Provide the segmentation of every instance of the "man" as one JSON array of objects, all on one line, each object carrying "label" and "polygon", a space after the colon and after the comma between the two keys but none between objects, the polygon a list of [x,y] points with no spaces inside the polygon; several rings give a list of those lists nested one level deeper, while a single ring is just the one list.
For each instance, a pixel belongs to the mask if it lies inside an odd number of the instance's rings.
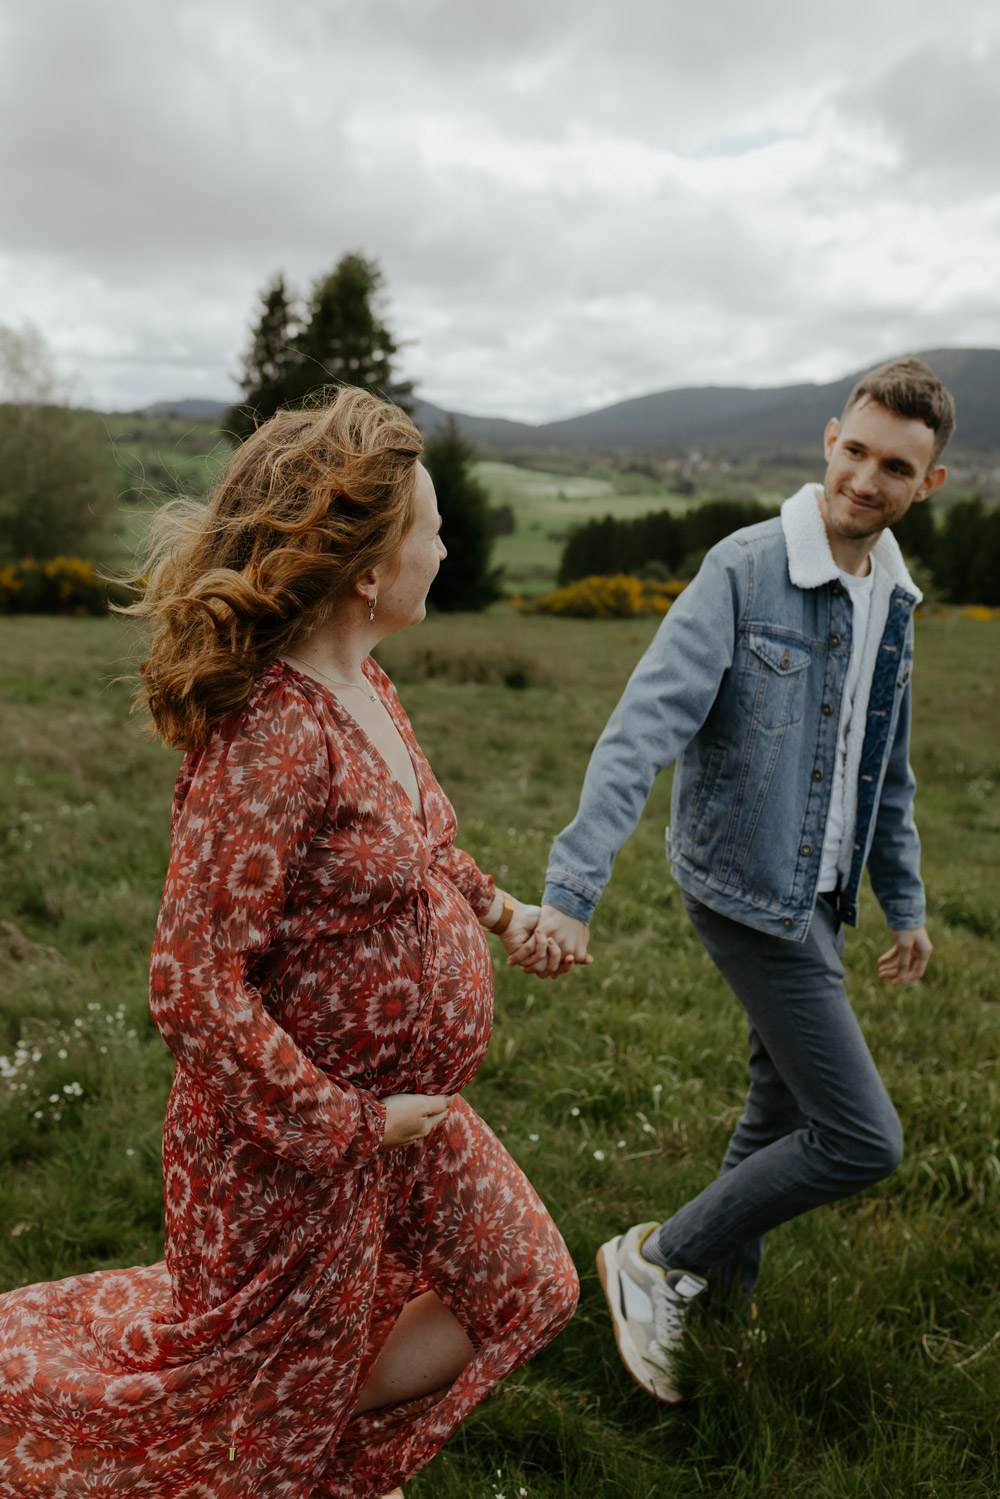
[{"label": "man", "polygon": [[913,611],[920,598],[889,527],[945,482],[940,457],[954,427],[953,399],[925,365],[913,358],[892,362],[862,380],[825,433],[826,476],[785,501],[780,518],[740,530],[712,549],[643,656],[592,754],[576,818],[552,846],[539,933],[550,941],[550,973],[586,960],[590,920],[619,848],[635,827],[657,772],[677,759],[667,850],[694,930],[748,1013],[751,1087],[717,1179],[663,1224],[639,1224],[601,1246],[597,1260],[621,1356],[633,1376],[661,1402],[680,1399],[671,1363],[689,1307],[708,1285],[749,1294],[758,1273],[764,1234],[808,1208],[849,1195],[893,1172],[901,1157],[901,1129],[843,988],[843,923],[856,924],[859,883],[865,866],[895,941],[878,962],[879,976],[900,986],[922,976],[930,956],[908,754]]}]

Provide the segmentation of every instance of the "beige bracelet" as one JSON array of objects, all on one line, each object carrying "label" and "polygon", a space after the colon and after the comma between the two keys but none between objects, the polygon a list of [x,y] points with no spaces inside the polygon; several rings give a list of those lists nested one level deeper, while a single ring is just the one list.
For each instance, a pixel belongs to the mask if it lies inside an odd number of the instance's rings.
[{"label": "beige bracelet", "polygon": [[501,935],[510,924],[514,914],[515,902],[512,896],[506,892],[499,892],[502,896],[503,904],[501,913],[495,924],[484,928],[496,935]]}]

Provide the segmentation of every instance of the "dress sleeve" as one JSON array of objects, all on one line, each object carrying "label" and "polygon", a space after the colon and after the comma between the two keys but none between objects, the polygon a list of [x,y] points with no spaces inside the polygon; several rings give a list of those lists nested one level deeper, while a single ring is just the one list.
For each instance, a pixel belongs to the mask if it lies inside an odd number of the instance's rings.
[{"label": "dress sleeve", "polygon": [[372,1094],[326,1077],[267,1012],[247,972],[255,954],[266,950],[293,895],[296,877],[325,813],[331,785],[327,742],[307,702],[290,687],[278,687],[255,698],[236,725],[218,729],[182,782],[183,798],[175,807],[171,857],[151,965],[151,1007],[154,1021],[177,1060],[207,1094],[235,1132],[320,1178],[362,1164],[376,1151],[384,1132],[385,1108]]},{"label": "dress sleeve", "polygon": [[477,917],[481,920],[489,910],[495,899],[496,887],[492,877],[483,874],[469,854],[449,843],[438,852],[437,861],[468,902]]}]

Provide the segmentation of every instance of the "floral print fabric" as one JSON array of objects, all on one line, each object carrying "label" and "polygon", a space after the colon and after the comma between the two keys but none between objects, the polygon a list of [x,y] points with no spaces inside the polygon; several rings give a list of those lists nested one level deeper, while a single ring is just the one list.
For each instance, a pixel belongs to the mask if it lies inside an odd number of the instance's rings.
[{"label": "floral print fabric", "polygon": [[[425,1140],[379,1155],[388,1093],[459,1091],[485,1055],[492,1015],[491,959],[476,916],[490,908],[495,887],[454,844],[455,815],[423,757],[390,682],[370,659],[364,668],[410,751],[421,795],[424,823],[374,747],[334,695],[279,661],[262,674],[243,713],[183,762],[174,799],[171,857],[151,965],[152,1015],[178,1061],[164,1129],[166,1263],[83,1275],[0,1297],[0,1496],[134,1495],[139,1499],[329,1499],[381,1494],[423,1465],[488,1388],[545,1344],[572,1315],[577,1289],[573,1265],[546,1211],[512,1159],[464,1100]],[[358,1393],[402,1306],[433,1289],[467,1330],[475,1357],[442,1399],[351,1418]]]}]

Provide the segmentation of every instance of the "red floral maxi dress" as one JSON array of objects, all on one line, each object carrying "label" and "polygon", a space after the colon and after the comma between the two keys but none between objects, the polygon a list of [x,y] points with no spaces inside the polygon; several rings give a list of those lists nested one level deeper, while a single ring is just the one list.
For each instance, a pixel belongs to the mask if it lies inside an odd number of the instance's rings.
[{"label": "red floral maxi dress", "polygon": [[[153,1499],[317,1499],[378,1495],[423,1466],[487,1389],[547,1343],[571,1316],[578,1286],[565,1246],[536,1194],[494,1135],[462,1100],[426,1139],[379,1155],[386,1094],[455,1092],[470,1082],[488,1046],[492,1009],[491,961],[478,921],[494,897],[494,886],[453,843],[456,823],[388,680],[370,659],[364,669],[407,744],[419,784],[426,826],[380,755],[333,694],[279,661],[263,672],[241,717],[214,730],[205,750],[185,758],[175,793],[171,857],[152,960],[151,999],[155,1021],[178,1062],[164,1130],[166,1263],[90,1274],[12,1291],[0,1299],[0,1496],[149,1496]],[[357,1395],[394,1320],[409,1299],[431,1288],[453,1312],[474,1344],[474,1358],[441,1399],[351,1418]]]}]

